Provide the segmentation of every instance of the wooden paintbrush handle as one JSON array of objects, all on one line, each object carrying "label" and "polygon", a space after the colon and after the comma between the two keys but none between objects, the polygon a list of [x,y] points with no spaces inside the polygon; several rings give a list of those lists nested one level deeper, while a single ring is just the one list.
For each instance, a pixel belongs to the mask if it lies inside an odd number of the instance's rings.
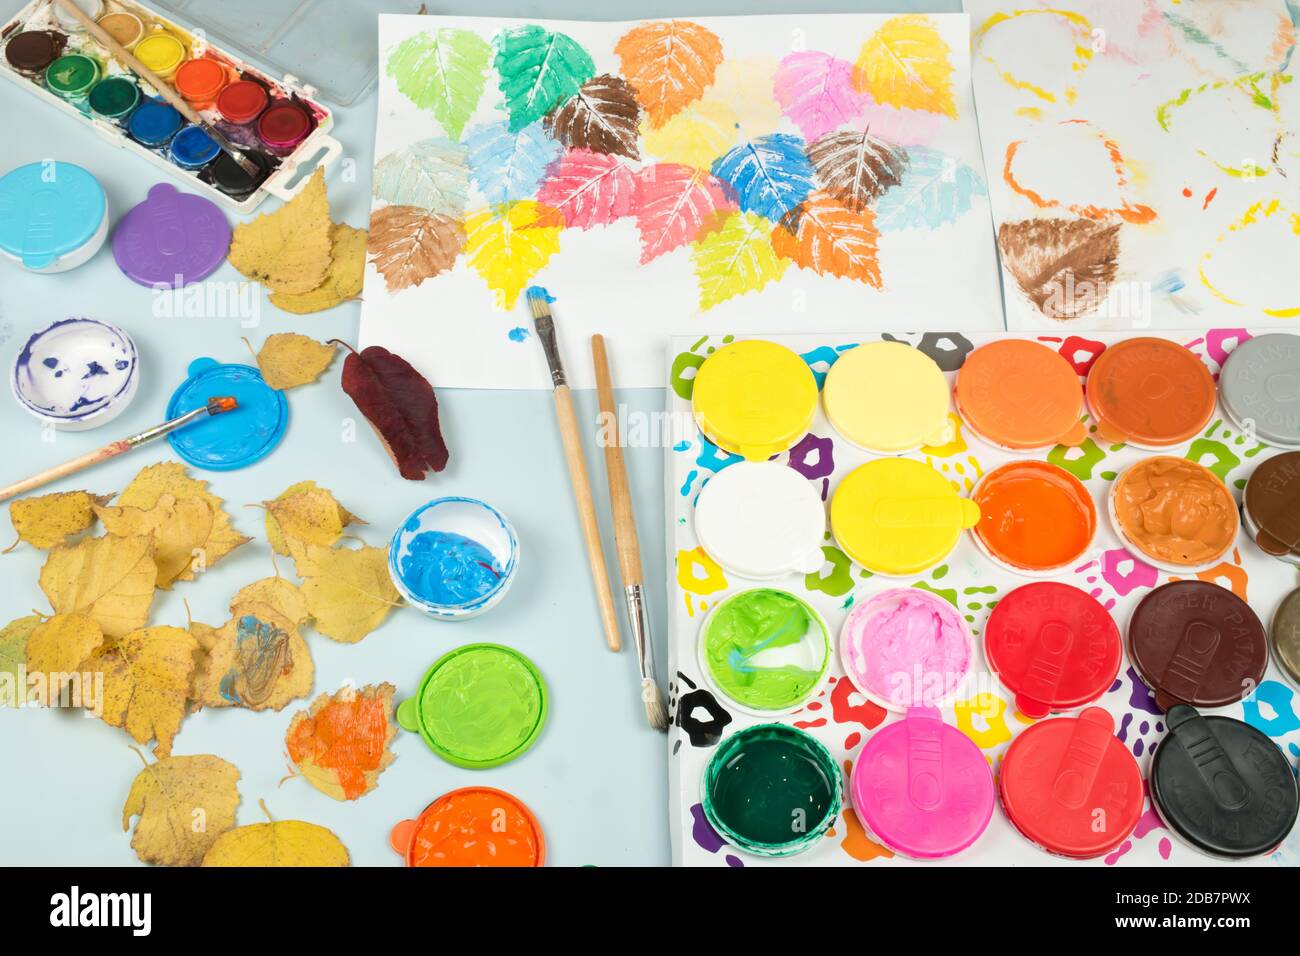
[{"label": "wooden paintbrush handle", "polygon": [[601,542],[589,477],[582,448],[579,428],[570,390],[566,384],[555,388],[554,397],[557,415],[566,461],[584,540],[606,641],[612,651],[621,651],[621,638]]},{"label": "wooden paintbrush handle", "polygon": [[611,502],[617,555],[624,587],[643,583],[641,559],[633,505],[618,425],[617,412],[607,353],[603,336],[592,335],[591,345],[596,377],[598,400],[606,430],[605,460]]},{"label": "wooden paintbrush handle", "polygon": [[0,489],[0,501],[4,501],[111,458],[130,450],[134,446],[126,440],[121,440],[112,443]]}]

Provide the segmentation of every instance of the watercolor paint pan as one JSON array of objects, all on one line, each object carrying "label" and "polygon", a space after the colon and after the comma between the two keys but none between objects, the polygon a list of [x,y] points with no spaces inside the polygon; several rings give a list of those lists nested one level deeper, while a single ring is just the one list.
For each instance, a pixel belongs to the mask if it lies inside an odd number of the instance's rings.
[{"label": "watercolor paint pan", "polygon": [[[176,112],[155,97],[156,91],[135,77],[85,31],[69,29],[49,0],[32,0],[0,28],[0,74],[65,113],[89,124],[107,143],[132,152],[184,183],[186,189],[243,214],[252,211],[269,195],[288,201],[307,181],[306,170],[332,163],[341,153],[341,144],[329,134],[334,122],[331,110],[317,101],[314,89],[289,76],[276,80],[249,63],[245,57],[208,41],[209,32],[189,29],[147,5],[133,0],[108,0],[100,6],[114,33],[126,38],[138,19],[144,30],[131,46],[134,54],[189,101],[208,122],[221,125],[227,136],[257,153],[266,173],[251,182],[217,166],[220,156],[201,129],[185,133],[175,150],[173,140],[185,124]],[[215,106],[223,87],[242,81],[254,83],[267,90],[267,105],[251,118],[252,135],[242,139]],[[276,105],[280,120],[267,126],[269,141],[257,139],[257,124]],[[124,80],[138,87],[136,105],[131,106]],[[106,82],[113,85],[112,95],[95,91]],[[144,118],[141,111],[151,111],[158,115]]]}]

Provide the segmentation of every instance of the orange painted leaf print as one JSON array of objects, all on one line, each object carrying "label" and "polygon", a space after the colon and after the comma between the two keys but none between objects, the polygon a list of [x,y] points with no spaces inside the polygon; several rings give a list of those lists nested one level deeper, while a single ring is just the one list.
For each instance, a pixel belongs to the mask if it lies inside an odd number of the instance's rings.
[{"label": "orange painted leaf print", "polygon": [[395,759],[389,746],[397,733],[392,714],[395,686],[385,683],[377,686],[368,685],[360,689],[345,687],[333,695],[322,694],[313,701],[309,711],[296,712],[286,734],[285,741],[289,756],[301,774],[312,786],[336,800],[355,800],[376,788],[379,774]]},{"label": "orange painted leaf print", "polygon": [[779,225],[772,230],[771,241],[776,254],[818,274],[852,279],[863,282],[877,289],[882,286],[877,254],[877,232],[874,222],[874,213],[868,208],[856,213],[827,193],[820,191],[810,194],[799,207],[795,231]]},{"label": "orange painted leaf print", "polygon": [[714,81],[717,69],[723,59],[722,43],[716,35],[702,25],[682,20],[669,20],[643,24],[629,31],[616,44],[615,51],[621,62],[623,74],[631,84],[638,100],[647,114],[649,127],[655,130],[687,105],[700,97]]}]

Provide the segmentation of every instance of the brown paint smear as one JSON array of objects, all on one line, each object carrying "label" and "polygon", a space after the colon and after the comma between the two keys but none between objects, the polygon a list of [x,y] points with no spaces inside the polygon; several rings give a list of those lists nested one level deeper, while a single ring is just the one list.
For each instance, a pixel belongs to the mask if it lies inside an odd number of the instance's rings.
[{"label": "brown paint smear", "polygon": [[1213,562],[1230,548],[1237,533],[1239,519],[1234,499],[1222,481],[1205,467],[1181,458],[1158,456],[1139,461],[1118,479],[1112,492],[1112,504],[1123,535],[1144,554],[1164,563],[1191,567]]},{"label": "brown paint smear", "polygon": [[1105,225],[1092,220],[1054,218],[1004,223],[998,230],[998,244],[1004,264],[1022,291],[1045,316],[1058,319],[1076,318],[1093,310],[1104,301],[1117,271],[1119,224]]}]

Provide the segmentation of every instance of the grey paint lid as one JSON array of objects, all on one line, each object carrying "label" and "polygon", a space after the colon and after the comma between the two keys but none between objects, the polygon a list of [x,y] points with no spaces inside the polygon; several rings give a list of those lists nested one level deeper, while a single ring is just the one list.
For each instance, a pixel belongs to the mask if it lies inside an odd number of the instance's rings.
[{"label": "grey paint lid", "polygon": [[1300,448],[1300,335],[1285,333],[1270,333],[1253,337],[1236,346],[1225,361],[1219,379],[1220,398],[1227,414],[1237,426],[1254,433],[1261,441],[1281,447]]}]

